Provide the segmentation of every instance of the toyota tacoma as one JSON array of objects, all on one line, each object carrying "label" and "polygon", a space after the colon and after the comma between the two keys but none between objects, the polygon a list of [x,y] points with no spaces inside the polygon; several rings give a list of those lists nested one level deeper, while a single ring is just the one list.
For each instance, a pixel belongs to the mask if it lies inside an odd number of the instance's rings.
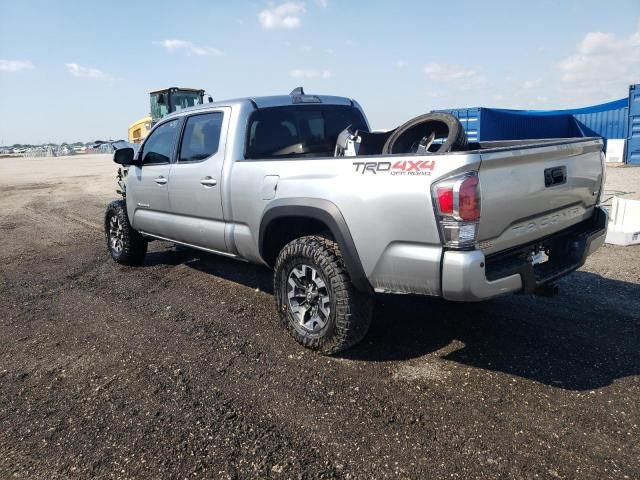
[{"label": "toyota tacoma", "polygon": [[122,166],[121,191],[124,198],[108,205],[105,218],[106,239],[111,258],[123,265],[142,264],[150,240],[161,240],[273,268],[274,303],[285,327],[300,344],[325,354],[337,353],[361,341],[370,326],[374,292],[430,295],[453,301],[480,301],[513,292],[552,294],[556,280],[580,267],[588,256],[604,243],[607,214],[598,206],[605,179],[601,139],[591,138],[468,143],[460,123],[445,114],[428,114],[390,132],[371,132],[361,106],[350,98],[306,94],[299,88],[288,95],[247,98],[204,104],[169,115],[156,124],[138,150],[123,148],[114,151],[114,161]]}]

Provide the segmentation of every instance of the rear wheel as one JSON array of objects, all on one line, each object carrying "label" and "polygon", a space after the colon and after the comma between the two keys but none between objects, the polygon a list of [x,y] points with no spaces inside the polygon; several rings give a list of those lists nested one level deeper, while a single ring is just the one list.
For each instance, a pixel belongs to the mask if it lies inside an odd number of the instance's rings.
[{"label": "rear wheel", "polygon": [[148,241],[130,226],[126,209],[126,204],[124,200],[119,200],[111,203],[107,208],[105,216],[105,234],[107,243],[107,247],[113,259],[118,263],[125,265],[140,265],[144,260],[147,250]]},{"label": "rear wheel", "polygon": [[277,309],[285,326],[289,332],[301,345],[325,354],[333,354],[348,348],[361,340],[367,332],[371,322],[372,301],[371,296],[357,291],[352,285],[338,246],[333,240],[320,236],[306,236],[294,240],[285,246],[277,258],[274,273],[274,290]]}]

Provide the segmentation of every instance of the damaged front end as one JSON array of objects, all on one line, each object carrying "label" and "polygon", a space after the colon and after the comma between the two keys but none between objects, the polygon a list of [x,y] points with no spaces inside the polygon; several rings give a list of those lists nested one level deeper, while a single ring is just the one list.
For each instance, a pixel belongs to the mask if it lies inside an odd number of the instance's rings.
[{"label": "damaged front end", "polygon": [[128,172],[128,167],[119,167],[117,171],[116,177],[118,186],[116,192],[124,198],[122,199],[126,199],[126,179]]}]

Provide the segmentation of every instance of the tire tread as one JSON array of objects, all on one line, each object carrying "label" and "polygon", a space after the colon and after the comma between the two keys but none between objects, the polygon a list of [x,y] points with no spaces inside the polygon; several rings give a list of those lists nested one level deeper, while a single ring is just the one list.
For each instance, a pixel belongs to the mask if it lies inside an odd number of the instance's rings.
[{"label": "tire tread", "polygon": [[[147,250],[148,242],[141,234],[132,228],[129,222],[125,200],[115,200],[108,205],[105,215],[105,233],[107,248],[113,260],[122,265],[135,266],[143,263]],[[109,224],[110,218],[114,215],[118,217],[123,227],[123,251],[118,255],[114,254],[110,246],[109,237]]]},{"label": "tire tread", "polygon": [[[274,270],[274,295],[277,310],[287,330],[301,345],[328,355],[335,354],[356,344],[365,336],[371,323],[372,309],[372,300],[370,296],[357,291],[352,284],[341,253],[338,244],[329,237],[321,235],[312,235],[295,239],[284,247],[277,258]],[[320,267],[329,281],[336,308],[334,313],[335,325],[330,335],[321,337],[309,337],[301,334],[290,323],[288,313],[283,309],[285,292],[281,291],[281,283],[284,268],[288,262],[296,258],[307,258]]]}]

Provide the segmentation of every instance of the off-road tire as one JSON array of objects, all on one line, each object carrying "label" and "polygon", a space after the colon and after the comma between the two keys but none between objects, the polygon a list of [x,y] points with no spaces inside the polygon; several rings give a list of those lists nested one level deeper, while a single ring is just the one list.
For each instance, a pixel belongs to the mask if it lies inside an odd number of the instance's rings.
[{"label": "off-road tire", "polygon": [[[351,282],[338,243],[324,236],[315,235],[297,238],[286,245],[281,251],[275,263],[273,280],[276,308],[285,327],[298,343],[309,349],[328,355],[342,351],[358,343],[366,335],[371,323],[373,299],[371,295],[357,291]],[[292,270],[302,264],[309,265],[319,273],[327,287],[330,300],[330,315],[323,331],[313,334],[300,331],[299,323],[289,308],[287,283]]]},{"label": "off-road tire", "polygon": [[468,142],[466,132],[458,119],[452,114],[441,112],[434,112],[421,115],[410,120],[393,131],[385,143],[382,150],[382,154],[412,153],[410,146],[414,145],[422,138],[429,135],[432,131],[441,133],[447,132],[446,140],[429,153],[442,153],[452,151],[461,151],[466,149]]},{"label": "off-road tire", "polygon": [[[129,222],[127,212],[125,200],[118,200],[110,203],[106,209],[105,218],[105,233],[107,248],[113,260],[120,264],[132,266],[142,264],[147,251],[148,242],[145,238],[132,228]],[[121,249],[112,248],[112,240],[110,234],[112,218],[116,219],[121,228]]]}]

